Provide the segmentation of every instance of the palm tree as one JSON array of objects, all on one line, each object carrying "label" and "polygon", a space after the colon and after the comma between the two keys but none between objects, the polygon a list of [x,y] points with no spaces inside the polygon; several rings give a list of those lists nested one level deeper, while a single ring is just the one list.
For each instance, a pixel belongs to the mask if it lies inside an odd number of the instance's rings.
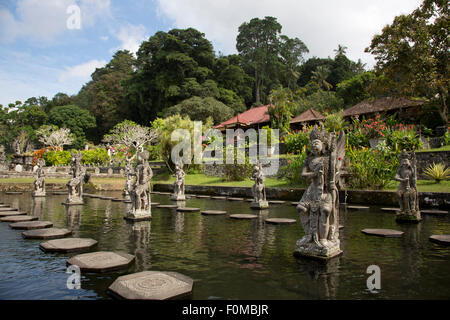
[{"label": "palm tree", "polygon": [[326,80],[330,74],[330,70],[328,67],[324,66],[318,66],[315,71],[312,72],[312,76],[311,79],[317,83],[321,89],[324,88],[328,91],[332,88],[332,85],[326,81]]},{"label": "palm tree", "polygon": [[336,54],[336,56],[343,55],[345,55],[347,47],[342,45],[338,44],[338,48],[336,49],[334,49],[334,51]]}]

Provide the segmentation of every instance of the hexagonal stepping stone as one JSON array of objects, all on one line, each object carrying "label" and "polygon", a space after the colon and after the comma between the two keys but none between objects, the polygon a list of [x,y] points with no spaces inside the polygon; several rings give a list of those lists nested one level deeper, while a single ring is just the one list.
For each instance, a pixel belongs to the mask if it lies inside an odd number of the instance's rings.
[{"label": "hexagonal stepping stone", "polygon": [[198,195],[195,197],[200,198],[211,198],[211,196],[207,195]]},{"label": "hexagonal stepping stone", "polygon": [[176,272],[146,271],[136,273],[118,277],[108,289],[113,296],[117,296],[124,299],[137,300],[164,300],[181,297],[192,293],[193,279]]},{"label": "hexagonal stepping stone", "polygon": [[122,202],[122,199],[118,198],[112,198],[111,201],[118,202]]},{"label": "hexagonal stepping stone", "polygon": [[232,201],[244,201],[244,198],[232,197],[228,197],[227,200]]},{"label": "hexagonal stepping stone", "polygon": [[429,240],[435,243],[437,243],[443,245],[450,245],[450,235],[433,235],[429,237]]},{"label": "hexagonal stepping stone", "polygon": [[8,222],[12,223],[16,222],[33,221],[38,220],[38,217],[29,216],[25,215],[12,215],[14,216],[9,216],[0,218],[0,221],[3,222]]},{"label": "hexagonal stepping stone", "polygon": [[16,208],[6,207],[2,207],[4,208],[0,208],[0,212],[11,211],[18,211],[18,209]]},{"label": "hexagonal stepping stone", "polygon": [[224,215],[228,212],[225,211],[215,210],[204,210],[206,211],[201,211],[201,214],[204,215]]},{"label": "hexagonal stepping stone", "polygon": [[273,224],[293,224],[297,222],[295,219],[281,218],[269,218],[265,220],[266,223]]},{"label": "hexagonal stepping stone", "polygon": [[253,219],[257,218],[257,215],[247,214],[235,214],[228,216],[233,219]]},{"label": "hexagonal stepping stone", "polygon": [[421,213],[427,215],[444,215],[448,214],[448,211],[438,210],[420,210]]},{"label": "hexagonal stepping stone", "polygon": [[272,200],[268,201],[269,203],[270,204],[284,204],[285,202],[286,201],[276,200]]},{"label": "hexagonal stepping stone", "polygon": [[398,211],[400,211],[400,209],[398,208],[381,208],[382,211],[394,212],[394,213]]},{"label": "hexagonal stepping stone", "polygon": [[200,211],[200,208],[186,207],[179,207],[175,210],[182,212],[195,212]]},{"label": "hexagonal stepping stone", "polygon": [[81,271],[96,272],[104,272],[128,268],[128,266],[135,260],[135,256],[126,253],[120,252],[116,252],[101,251],[97,252],[81,254],[77,255],[67,260],[67,265],[76,265],[80,267]]},{"label": "hexagonal stepping stone", "polygon": [[166,205],[162,204],[164,205],[158,205],[157,208],[177,208],[178,206],[179,205],[171,204],[164,204]]},{"label": "hexagonal stepping stone", "polygon": [[53,226],[53,223],[49,221],[28,221],[24,222],[18,222],[9,224],[9,226],[13,229],[29,230],[49,228]]},{"label": "hexagonal stepping stone", "polygon": [[362,230],[361,230],[364,234],[371,235],[386,237],[400,237],[405,233],[400,231],[391,229],[364,229]]},{"label": "hexagonal stepping stone", "polygon": [[226,196],[212,196],[211,199],[222,200],[226,200]]},{"label": "hexagonal stepping stone", "polygon": [[152,201],[151,206],[157,206],[161,204],[157,202],[153,202]]},{"label": "hexagonal stepping stone", "polygon": [[351,206],[349,205],[345,208],[352,210],[367,210],[371,208],[367,206]]},{"label": "hexagonal stepping stone", "polygon": [[0,217],[15,216],[20,215],[24,215],[28,214],[26,212],[18,211],[2,211],[4,212],[0,212]]},{"label": "hexagonal stepping stone", "polygon": [[9,192],[5,192],[5,194],[12,195],[24,194],[22,193],[24,192],[16,191],[7,191]]},{"label": "hexagonal stepping stone", "polygon": [[23,232],[22,235],[25,239],[54,239],[66,237],[72,233],[70,230],[62,228],[45,228],[43,229],[39,229],[27,231]]},{"label": "hexagonal stepping stone", "polygon": [[86,250],[90,248],[98,243],[96,240],[87,238],[65,238],[63,239],[57,239],[48,241],[40,244],[41,249],[46,252],[72,252],[77,251]]}]

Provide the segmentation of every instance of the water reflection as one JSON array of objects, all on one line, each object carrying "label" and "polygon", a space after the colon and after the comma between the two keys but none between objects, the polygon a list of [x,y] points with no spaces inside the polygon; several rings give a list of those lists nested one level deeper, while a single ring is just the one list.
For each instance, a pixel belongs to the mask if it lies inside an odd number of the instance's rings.
[{"label": "water reflection", "polygon": [[38,220],[44,220],[44,208],[46,201],[46,197],[33,197],[32,202],[31,216],[38,217]]},{"label": "water reflection", "polygon": [[140,271],[147,270],[151,267],[151,263],[150,258],[148,254],[151,237],[151,221],[140,221],[136,222],[127,222],[130,236],[130,241],[134,248],[133,253],[135,256],[135,261],[136,271]]},{"label": "water reflection", "polygon": [[78,231],[79,233],[82,217],[82,213],[83,207],[81,206],[65,206],[66,208],[67,224],[67,228],[73,232],[73,236],[76,237],[78,236]]}]

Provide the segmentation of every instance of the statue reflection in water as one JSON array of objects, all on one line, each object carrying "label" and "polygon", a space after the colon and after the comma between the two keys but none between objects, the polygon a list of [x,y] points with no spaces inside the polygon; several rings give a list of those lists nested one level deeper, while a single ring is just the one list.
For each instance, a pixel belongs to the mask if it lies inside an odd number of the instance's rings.
[{"label": "statue reflection in water", "polygon": [[150,256],[149,249],[151,237],[151,221],[146,220],[144,221],[139,221],[128,224],[131,230],[129,233],[130,235],[130,243],[134,246],[135,264],[136,271],[141,271],[148,270],[151,266]]}]

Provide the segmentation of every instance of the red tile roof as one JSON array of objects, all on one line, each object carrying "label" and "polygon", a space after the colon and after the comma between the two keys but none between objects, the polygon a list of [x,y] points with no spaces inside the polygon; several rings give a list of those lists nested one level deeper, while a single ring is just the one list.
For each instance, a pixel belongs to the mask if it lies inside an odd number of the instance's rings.
[{"label": "red tile roof", "polygon": [[226,121],[214,126],[216,129],[229,127],[237,124],[241,124],[247,126],[259,123],[264,123],[270,121],[270,117],[267,113],[268,109],[268,105],[262,106],[252,108]]},{"label": "red tile roof", "polygon": [[311,108],[310,108],[301,114],[293,118],[290,122],[291,123],[296,123],[312,121],[317,120],[321,120],[325,118],[325,117],[318,112]]}]

